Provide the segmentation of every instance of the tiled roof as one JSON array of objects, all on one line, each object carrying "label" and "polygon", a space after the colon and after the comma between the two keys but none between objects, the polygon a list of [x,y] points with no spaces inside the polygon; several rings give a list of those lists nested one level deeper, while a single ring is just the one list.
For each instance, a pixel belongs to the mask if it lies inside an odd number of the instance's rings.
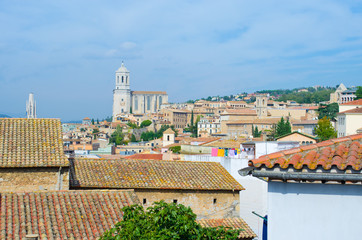
[{"label": "tiled roof", "polygon": [[175,132],[170,128],[167,129],[167,130],[162,133],[164,134],[175,134]]},{"label": "tiled roof", "polygon": [[346,114],[355,113],[362,113],[362,108],[355,108],[353,109],[352,109],[345,111],[337,113],[339,114],[345,114],[348,113]]},{"label": "tiled roof", "polygon": [[348,169],[352,169],[356,171],[362,171],[362,134],[357,134],[349,136],[325,141],[316,144],[312,144],[278,152],[262,156],[257,159],[249,161],[249,166],[260,168],[267,168],[272,169],[276,167],[279,167],[283,169],[290,167],[297,170],[301,170],[304,167],[310,170],[314,170],[319,167],[321,167],[325,170],[331,170],[332,166],[342,171],[347,171]]},{"label": "tiled roof", "polygon": [[229,125],[249,124],[275,124],[279,122],[280,120],[280,118],[262,118],[262,119],[244,120],[227,121],[226,124]]},{"label": "tiled roof", "polygon": [[204,144],[202,145],[205,146],[216,147],[223,148],[240,148],[240,144],[243,142],[245,142],[245,140],[240,140],[241,139],[237,140],[218,140],[220,141]]},{"label": "tiled roof", "polygon": [[256,115],[256,110],[251,109],[247,108],[242,108],[244,109],[228,109],[224,111],[224,112],[220,114],[223,115],[230,115],[228,114],[235,115]]},{"label": "tiled roof", "polygon": [[134,154],[129,156],[123,157],[126,159],[130,159],[147,160],[162,160],[162,158],[163,154],[146,154],[140,153],[138,154]]},{"label": "tiled roof", "polygon": [[225,218],[223,219],[205,219],[197,220],[197,224],[198,223],[203,227],[216,227],[220,226],[229,227],[235,229],[241,229],[241,231],[239,237],[241,239],[252,239],[256,237],[256,235],[248,225],[242,218]]},{"label": "tiled roof", "polygon": [[294,125],[307,125],[309,124],[313,125],[317,125],[318,124],[318,120],[294,120],[290,122]]},{"label": "tiled roof", "polygon": [[24,239],[27,234],[38,234],[40,239],[98,239],[102,233],[114,226],[114,224],[122,220],[123,215],[121,210],[124,206],[128,206],[134,204],[139,204],[139,200],[132,190],[126,191],[119,190],[115,191],[66,191],[42,192],[20,193],[1,193],[0,239]]},{"label": "tiled roof", "polygon": [[83,188],[104,188],[133,189],[173,189],[212,190],[243,190],[243,188],[219,163],[211,162],[195,162],[177,161],[155,160],[140,160],[126,159],[122,160],[86,159],[76,159],[71,166],[70,185],[74,188],[80,187]]},{"label": "tiled roof", "polygon": [[307,134],[305,133],[300,132],[296,131],[293,131],[293,132],[286,134],[283,135],[276,138],[275,138],[276,140],[289,136],[294,134],[298,134],[306,137],[309,138],[316,140],[319,139],[315,137]]},{"label": "tiled roof", "polygon": [[340,104],[344,106],[345,105],[362,105],[362,99],[358,99],[358,100],[351,101],[343,104]]},{"label": "tiled roof", "polygon": [[14,118],[10,119],[0,119],[0,168],[15,167],[50,167],[69,166],[68,160],[63,151],[63,144],[60,119],[18,119]]}]

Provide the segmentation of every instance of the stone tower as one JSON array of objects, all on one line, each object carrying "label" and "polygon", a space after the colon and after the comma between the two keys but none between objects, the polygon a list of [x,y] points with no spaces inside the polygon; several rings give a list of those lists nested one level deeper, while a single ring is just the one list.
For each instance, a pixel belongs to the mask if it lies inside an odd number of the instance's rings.
[{"label": "stone tower", "polygon": [[116,72],[115,84],[115,88],[113,91],[113,121],[115,121],[118,115],[122,115],[125,114],[130,113],[131,103],[130,79],[130,72],[125,68],[123,61],[121,65],[121,66]]},{"label": "stone tower", "polygon": [[263,118],[267,117],[267,103],[268,97],[265,95],[257,95],[256,98],[256,109],[258,118]]},{"label": "stone tower", "polygon": [[27,118],[36,118],[36,103],[34,99],[34,94],[32,93],[29,94],[29,99],[26,103],[26,106]]}]

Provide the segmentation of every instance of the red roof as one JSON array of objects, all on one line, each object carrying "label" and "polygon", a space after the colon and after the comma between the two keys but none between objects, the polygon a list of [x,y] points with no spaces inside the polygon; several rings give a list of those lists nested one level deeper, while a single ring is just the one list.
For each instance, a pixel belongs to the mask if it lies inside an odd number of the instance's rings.
[{"label": "red roof", "polygon": [[71,166],[70,177],[70,185],[74,188],[106,188],[129,189],[167,189],[194,190],[239,191],[244,189],[226,170],[220,163],[212,162],[196,162],[156,160],[136,160],[132,159],[116,160],[92,159],[75,159]]},{"label": "red roof", "polygon": [[357,99],[359,100],[356,100],[342,104],[340,105],[362,105],[362,99]]},{"label": "red roof", "polygon": [[355,109],[346,110],[348,111],[339,112],[338,114],[353,113],[362,113],[362,108],[353,108]]},{"label": "red roof", "polygon": [[197,220],[197,224],[198,223],[203,227],[217,227],[221,226],[225,227],[229,227],[233,229],[240,229],[241,231],[239,237],[239,239],[252,239],[256,237],[256,235],[248,225],[242,218],[226,218],[222,219],[203,219]]},{"label": "red roof", "polygon": [[132,189],[127,191],[121,190],[116,191],[112,190],[88,190],[86,191],[55,191],[39,192],[17,193],[0,193],[0,211],[1,215],[0,222],[0,239],[25,239],[26,234],[37,234],[40,239],[98,239],[106,231],[122,220],[123,216],[122,208],[128,206],[141,203]]},{"label": "red roof", "polygon": [[145,154],[139,153],[141,154],[134,154],[129,156],[123,157],[127,159],[149,160],[162,160],[162,158],[163,154]]},{"label": "red roof", "polygon": [[362,171],[362,133],[345,137],[338,138],[325,141],[315,144],[307,145],[262,156],[257,159],[249,161],[249,166],[259,168],[264,168],[273,169],[277,167],[284,169],[290,167],[296,170],[300,170],[304,167],[310,170],[314,170],[321,166],[325,170],[331,170],[333,166],[345,172],[348,169],[352,169],[356,171]]}]

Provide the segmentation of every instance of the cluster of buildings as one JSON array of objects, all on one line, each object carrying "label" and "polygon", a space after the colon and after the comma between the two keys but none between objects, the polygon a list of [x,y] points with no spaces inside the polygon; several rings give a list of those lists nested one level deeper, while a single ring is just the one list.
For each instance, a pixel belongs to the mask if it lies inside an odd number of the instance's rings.
[{"label": "cluster of buildings", "polygon": [[[37,119],[34,96],[30,95],[27,105],[28,118],[0,118],[0,239],[96,239],[122,219],[122,207],[138,203],[146,208],[156,201],[164,200],[169,203],[178,203],[191,207],[201,225],[207,227],[225,226],[241,230],[239,239],[273,239],[359,239],[359,231],[344,231],[348,229],[359,229],[359,204],[362,200],[362,125],[362,102],[353,98],[339,102],[339,111],[335,126],[339,138],[319,142],[313,131],[318,121],[317,106],[274,101],[266,95],[255,95],[255,103],[240,101],[211,101],[201,100],[194,103],[170,104],[166,92],[130,91],[130,74],[123,64],[116,72],[116,86],[114,90],[113,121],[93,121],[87,117],[79,124],[61,123],[59,119]],[[268,135],[282,116],[292,124],[292,133],[268,141]],[[162,137],[144,141],[140,138],[142,133],[164,129]],[[121,131],[124,137],[123,144],[110,144],[109,140],[116,131]],[[197,133],[193,135],[185,130],[197,121]],[[259,137],[252,137],[253,131],[256,127],[265,134]],[[142,128],[136,126],[149,119],[152,123]],[[336,89],[340,100],[344,92],[343,87]],[[162,128],[165,124],[175,128]]]}]

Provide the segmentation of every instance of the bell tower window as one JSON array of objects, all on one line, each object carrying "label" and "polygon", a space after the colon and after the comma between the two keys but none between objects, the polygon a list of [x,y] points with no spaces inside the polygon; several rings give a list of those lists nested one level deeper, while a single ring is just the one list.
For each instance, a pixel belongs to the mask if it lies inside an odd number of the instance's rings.
[{"label": "bell tower window", "polygon": [[124,83],[124,76],[122,76],[122,83]]}]

